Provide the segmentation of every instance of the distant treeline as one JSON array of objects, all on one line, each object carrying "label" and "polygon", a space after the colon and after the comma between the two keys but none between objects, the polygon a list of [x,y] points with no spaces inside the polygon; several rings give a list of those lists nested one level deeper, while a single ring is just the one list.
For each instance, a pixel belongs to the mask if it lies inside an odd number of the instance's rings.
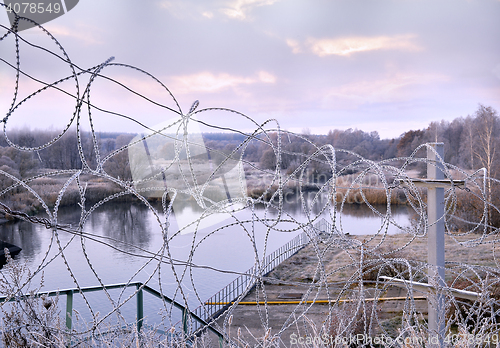
[{"label": "distant treeline", "polygon": [[[284,173],[298,175],[297,168],[320,147],[330,145],[337,149],[349,150],[373,161],[410,156],[416,147],[424,143],[437,141],[445,144],[445,161],[467,170],[486,168],[490,177],[500,178],[500,119],[497,111],[490,107],[480,105],[473,115],[457,118],[452,121],[432,122],[426,129],[410,130],[393,139],[381,139],[377,132],[368,133],[357,129],[332,130],[326,135],[303,134],[293,135],[283,132],[279,140],[276,132],[258,135],[257,139],[246,142],[247,137],[241,134],[217,133],[203,133],[204,143],[211,155],[212,160],[224,158],[219,153],[241,157],[242,144],[244,144],[243,160],[255,168],[248,167],[249,173],[247,183],[250,194],[267,190],[264,178],[267,174],[262,174],[256,168],[267,169],[271,174],[277,165],[276,153],[278,142],[281,147],[280,168]],[[71,129],[56,141],[59,131],[18,129],[7,132],[9,141],[4,136],[0,136],[0,170],[7,174],[0,175],[0,191],[10,187],[14,182],[10,176],[22,179],[56,170],[82,168],[76,132]],[[97,155],[94,150],[94,141],[98,146],[100,159],[127,145],[137,134],[95,133],[95,140],[90,133],[81,133],[81,148],[88,165],[94,170],[97,165]],[[15,209],[35,214],[42,209],[40,202],[18,185],[2,195],[0,199]],[[67,180],[64,175],[44,177],[30,182],[31,186],[49,206],[55,204],[59,191]],[[124,191],[117,184],[88,174],[85,179],[87,203],[96,202],[114,193]],[[309,161],[303,189],[307,190],[325,182],[332,174],[325,157],[317,156],[318,161]],[[127,148],[106,160],[103,170],[110,175],[123,180],[132,180]],[[484,211],[482,201],[459,192],[462,197],[456,205],[462,219],[479,221]],[[496,206],[500,206],[500,187],[490,179],[487,183],[486,199]],[[63,198],[62,205],[72,205],[80,201],[80,192],[74,182]],[[356,159],[351,155],[336,153],[337,166],[336,171]],[[488,208],[489,222],[495,226],[500,225],[500,213],[492,208]],[[8,141],[23,147],[35,147],[48,143],[52,145],[37,151],[22,151],[10,146]],[[367,198],[372,204],[385,203],[376,189],[373,193],[365,192]],[[422,175],[426,175],[424,162],[409,168],[418,169]],[[467,230],[466,224],[457,221],[456,230]],[[119,196],[121,200],[134,199],[129,196]],[[354,174],[346,169],[340,174]],[[422,151],[419,156],[424,157],[426,152]]]},{"label": "distant treeline", "polygon": [[[291,137],[283,134],[281,140],[282,154],[280,168],[292,172],[306,156],[315,153],[316,147],[329,144],[338,149],[350,150],[370,160],[378,160],[409,156],[418,145],[428,142],[440,141],[445,143],[445,161],[465,169],[487,168],[491,177],[497,177],[500,173],[500,121],[497,111],[490,107],[480,105],[473,115],[457,118],[452,121],[433,122],[425,129],[407,131],[397,138],[389,139],[380,139],[378,132],[366,132],[356,129],[332,130],[326,135],[303,134]],[[0,136],[0,169],[19,178],[31,176],[41,169],[70,169],[81,168],[81,161],[78,151],[76,132],[70,130],[50,146],[35,152],[20,151],[10,147],[4,136]],[[253,140],[246,145],[243,157],[246,161],[258,163],[261,168],[272,169],[276,167],[276,159],[275,152],[268,142],[277,145],[277,133],[270,133],[268,137],[260,136],[261,141]],[[33,147],[48,143],[59,134],[55,131],[34,131],[27,129],[16,129],[8,132],[9,140],[19,146]],[[246,139],[242,134],[215,133],[205,133],[204,140],[207,148],[229,154]],[[101,158],[128,144],[135,134],[110,133],[97,133],[96,138]],[[123,151],[108,160],[103,169],[109,174],[127,180],[131,178],[127,151]],[[96,154],[93,150],[93,139],[90,133],[82,133],[82,151],[91,168],[96,167]],[[321,172],[330,170],[319,165],[316,171]]]}]

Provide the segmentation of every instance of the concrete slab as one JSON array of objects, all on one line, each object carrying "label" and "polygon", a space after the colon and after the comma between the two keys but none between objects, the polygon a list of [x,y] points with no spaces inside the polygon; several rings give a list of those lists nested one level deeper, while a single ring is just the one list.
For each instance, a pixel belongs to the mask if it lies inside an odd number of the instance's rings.
[{"label": "concrete slab", "polygon": [[[361,332],[365,332],[362,308],[357,306],[361,297],[356,289],[352,289],[342,297],[340,304],[335,302],[340,292],[341,287],[317,290],[310,290],[311,284],[293,285],[265,284],[265,291],[255,288],[242,300],[240,304],[231,308],[217,319],[216,326],[233,340],[242,344],[252,346],[262,345],[265,339],[267,344],[276,347],[291,347],[300,339],[314,338],[321,339],[334,339],[339,330],[345,330],[355,334]],[[406,290],[399,287],[391,287],[383,292],[374,288],[366,288],[364,293],[365,303],[365,309],[369,322],[373,298],[382,299],[377,305],[377,322],[387,322],[387,330],[394,330],[398,323],[398,318],[402,318],[403,310],[411,303],[406,301]],[[419,296],[415,297],[415,309],[423,315],[427,315],[427,302],[424,297]],[[379,327],[374,327],[370,330],[372,335],[379,335],[384,331]],[[296,296],[282,296],[289,293]],[[300,299],[295,298],[300,295]]]}]

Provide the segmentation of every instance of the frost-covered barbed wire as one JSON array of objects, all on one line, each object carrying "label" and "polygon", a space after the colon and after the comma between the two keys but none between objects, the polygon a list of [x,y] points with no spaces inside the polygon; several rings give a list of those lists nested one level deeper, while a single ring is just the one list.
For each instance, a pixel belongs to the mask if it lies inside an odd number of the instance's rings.
[{"label": "frost-covered barbed wire", "polygon": [[[1,26],[0,46],[10,40],[14,42],[14,63],[0,57],[3,65],[15,72],[11,100],[2,120],[4,137],[11,148],[39,156],[39,151],[52,147],[67,133],[75,131],[80,167],[43,173],[20,178],[0,168],[0,175],[9,183],[0,189],[0,209],[4,214],[45,227],[51,235],[51,242],[41,261],[27,278],[23,278],[10,295],[26,292],[31,281],[57,259],[62,259],[76,288],[81,289],[80,281],[67,257],[68,246],[79,241],[84,259],[98,284],[103,287],[112,309],[105,314],[92,307],[86,293],[80,292],[93,319],[71,334],[75,336],[98,333],[112,316],[125,323],[121,310],[141,289],[128,294],[123,290],[118,298],[111,294],[86,247],[86,241],[95,241],[144,262],[125,283],[133,283],[141,272],[148,270],[144,284],[158,283],[160,293],[175,299],[189,310],[209,313],[210,305],[198,290],[193,271],[204,269],[253,278],[222,311],[223,323],[204,317],[208,323],[229,336],[231,321],[244,297],[255,286],[257,298],[263,301],[260,312],[267,345],[283,343],[282,334],[290,328],[297,327],[324,295],[328,303],[325,318],[314,326],[308,318],[305,327],[318,336],[345,337],[351,334],[382,335],[393,338],[392,346],[402,345],[396,339],[429,334],[425,314],[416,302],[419,290],[412,285],[416,281],[426,283],[428,264],[423,256],[414,252],[427,235],[430,224],[427,214],[426,190],[417,188],[415,177],[408,169],[428,164],[428,160],[420,156],[431,144],[420,145],[409,157],[372,161],[351,151],[337,149],[328,144],[318,146],[312,137],[282,130],[277,119],[260,123],[238,111],[222,108],[200,108],[197,100],[185,114],[172,92],[156,77],[137,67],[113,62],[113,57],[91,68],[82,68],[75,64],[58,40],[41,26],[34,27],[55,43],[53,48],[36,45],[16,32],[15,26]],[[500,295],[497,244],[498,227],[491,224],[491,216],[500,212],[492,203],[488,183],[498,187],[500,182],[481,169],[472,173],[438,159],[438,163],[450,185],[446,193],[444,218],[448,243],[453,243],[453,251],[477,250],[491,252],[491,260],[475,263],[451,257],[446,264],[447,285],[436,290],[447,298],[447,329],[477,336],[497,333]],[[96,210],[125,196],[132,197],[152,212],[164,242],[153,250],[86,231],[85,227]],[[74,108],[63,130],[47,142],[29,145],[17,143],[9,137],[9,123],[27,103],[37,103],[33,98],[48,91],[57,91],[74,99]],[[272,234],[304,232],[311,240],[308,247],[314,260],[310,279],[281,278],[275,274],[265,274],[268,240]],[[255,259],[251,274],[235,271],[231,267],[223,268],[196,264],[193,260],[200,247],[214,234],[235,229],[244,231]],[[169,114],[172,119],[155,127],[135,114],[125,114],[106,109],[92,102],[91,92],[98,81],[111,82]],[[127,120],[143,129],[130,142],[106,154],[102,152],[94,126],[94,111]],[[269,319],[275,307],[268,304],[266,287],[274,283],[307,287],[302,302],[293,309],[281,327],[271,329]],[[69,71],[68,76],[48,82],[28,74],[23,68],[23,44],[57,58]],[[381,224],[363,238],[353,237],[343,224],[345,206],[353,202],[367,206]],[[382,276],[406,280],[406,293],[401,313],[394,329],[382,314],[385,294],[394,286]],[[132,70],[162,89],[172,105],[159,102],[107,74],[110,69],[121,69],[123,75]],[[76,187],[80,218],[77,225],[69,225],[59,219],[60,206],[72,187]],[[203,137],[204,131],[238,134],[242,140],[228,151],[208,146]],[[41,207],[44,215],[31,216],[10,206],[8,197],[24,192]],[[90,203],[86,185],[94,179],[112,183],[118,190],[101,199]],[[63,183],[53,203],[49,203],[44,192],[39,192],[38,179],[60,177]],[[246,155],[254,144],[273,151],[273,167],[249,161]],[[174,258],[171,245],[178,236],[189,233],[193,236],[188,258]],[[129,161],[132,179],[110,174],[107,165],[123,153]],[[410,225],[401,225],[393,215],[394,203],[403,201],[414,214]],[[173,303],[163,301],[163,328],[175,327],[179,321]],[[233,129],[208,117],[212,112],[230,115],[251,131]],[[85,151],[82,124],[84,118],[89,122],[92,152]],[[22,98],[19,93],[24,81],[33,81],[43,85]],[[299,203],[304,221],[286,209],[289,196]],[[456,298],[455,288],[480,294],[475,300]],[[288,145],[294,142],[306,143],[310,152],[293,151]],[[167,275],[175,280],[175,289],[166,288],[162,279]],[[328,229],[318,236],[316,225],[326,218]],[[258,228],[264,230],[264,244],[260,246],[255,236]],[[290,171],[283,170],[285,156],[296,165]],[[180,213],[187,205],[193,210],[184,221]],[[312,173],[321,173],[323,179],[310,182]],[[195,302],[186,289],[186,281],[193,287]],[[391,226],[399,230],[397,237],[388,234]],[[343,342],[322,342],[318,344],[342,346]],[[62,86],[69,81],[75,84],[71,91]],[[72,236],[66,242],[60,238],[61,232]],[[237,337],[229,337],[235,345],[240,338],[239,330]],[[175,212],[178,229],[171,223]],[[161,208],[151,202],[156,199],[161,200]],[[339,256],[332,262],[331,253]],[[51,248],[58,252],[51,256]],[[464,185],[454,184],[459,179]]]}]

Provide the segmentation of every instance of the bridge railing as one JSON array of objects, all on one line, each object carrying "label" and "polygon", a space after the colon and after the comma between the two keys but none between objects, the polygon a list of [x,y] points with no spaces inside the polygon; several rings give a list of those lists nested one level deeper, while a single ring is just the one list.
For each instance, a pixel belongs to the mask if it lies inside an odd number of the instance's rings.
[{"label": "bridge railing", "polygon": [[263,276],[271,272],[277,266],[290,257],[306,245],[318,234],[322,232],[330,233],[331,229],[331,224],[323,218],[310,228],[309,233],[303,232],[298,235],[281,247],[265,257],[264,261],[259,267],[253,266],[211,297],[202,305],[197,308],[193,311],[198,317],[203,318],[207,322],[214,320],[221,312],[252,289],[260,275]]},{"label": "bridge railing", "polygon": [[332,233],[332,224],[325,219],[323,218],[317,222],[314,226],[315,229],[320,233]]},{"label": "bridge railing", "polygon": [[[55,296],[66,295],[66,307],[65,311],[66,325],[68,332],[72,331],[73,298],[75,294],[95,292],[123,288],[136,287],[136,326],[138,331],[142,329],[144,318],[144,291],[172,305],[181,311],[181,318],[182,330],[185,338],[192,337],[203,329],[210,331],[216,335],[221,343],[224,338],[222,334],[215,329],[211,327],[200,317],[196,314],[190,311],[183,305],[173,300],[147,285],[140,282],[133,282],[129,283],[124,283],[101,286],[86,287],[65,289],[54,291],[40,292],[34,295],[28,294],[23,297],[37,296],[35,297],[46,296]],[[7,301],[14,301],[19,300],[19,296],[11,297],[0,297],[0,303]]]}]

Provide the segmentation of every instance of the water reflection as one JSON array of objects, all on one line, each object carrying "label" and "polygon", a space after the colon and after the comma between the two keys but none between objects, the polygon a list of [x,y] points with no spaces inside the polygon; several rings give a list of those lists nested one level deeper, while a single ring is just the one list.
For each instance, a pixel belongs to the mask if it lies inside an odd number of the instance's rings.
[{"label": "water reflection", "polygon": [[41,247],[40,238],[39,234],[35,232],[35,228],[31,223],[27,222],[11,222],[0,225],[0,240],[13,244],[22,248],[21,252],[25,255],[35,255],[41,252]]},{"label": "water reflection", "polygon": [[[365,204],[348,204],[350,205],[345,205],[343,211],[342,209],[342,214],[358,218],[368,218],[372,216],[374,217],[378,216],[372,209]],[[412,211],[411,207],[404,205],[391,205],[391,215],[408,215]],[[377,205],[372,207],[382,215],[385,215],[387,211],[387,205]],[[340,204],[338,204],[338,209],[340,209]]]},{"label": "water reflection", "polygon": [[[150,212],[148,208],[143,205],[126,203],[114,203],[102,206],[91,214],[84,227],[84,231],[97,235],[111,238],[107,242],[119,249],[127,251],[134,250],[134,246],[148,248],[151,242],[152,226],[149,220]],[[42,249],[42,245],[48,245],[53,232],[42,226],[34,225],[28,222],[21,221],[7,223],[0,225],[0,239],[23,248],[18,257],[29,262],[46,252],[46,248]],[[80,222],[81,211],[79,207],[64,207],[59,210],[58,221],[63,224],[70,224],[75,228]],[[70,236],[61,231],[60,237],[67,242]],[[78,244],[79,238],[72,243]]]},{"label": "water reflection", "polygon": [[[288,193],[283,196],[283,207],[282,211],[294,217],[307,216],[306,209],[311,218],[320,215],[328,220],[330,212],[333,208],[328,201],[328,195],[315,191],[304,192],[302,196],[295,193]],[[371,207],[365,204],[346,204],[342,207],[340,203],[336,206],[336,213],[341,216],[364,219],[376,218],[383,216],[387,213],[387,205],[375,205]],[[404,205],[391,205],[391,215],[411,215],[412,210],[410,206]],[[279,201],[276,199],[270,207],[268,212],[273,216],[278,216],[278,207]]]},{"label": "water reflection", "polygon": [[90,216],[89,223],[92,231],[97,231],[102,230],[102,236],[113,238],[109,242],[117,247],[122,248],[128,251],[134,249],[133,246],[137,246],[143,248],[147,248],[150,242],[151,236],[151,224],[148,218],[149,210],[146,206],[139,204],[123,204],[112,204],[103,206]]}]

